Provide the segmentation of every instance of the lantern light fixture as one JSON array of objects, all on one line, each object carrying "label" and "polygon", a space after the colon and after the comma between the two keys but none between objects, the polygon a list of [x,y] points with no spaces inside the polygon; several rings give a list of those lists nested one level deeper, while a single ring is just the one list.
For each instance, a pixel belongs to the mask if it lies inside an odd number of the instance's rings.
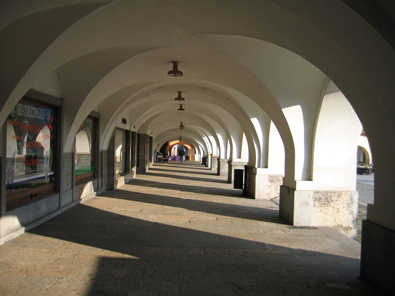
[{"label": "lantern light fixture", "polygon": [[182,91],[178,91],[178,97],[177,97],[173,100],[180,101],[185,101],[185,100],[181,95]]},{"label": "lantern light fixture", "polygon": [[175,77],[181,77],[183,76],[183,72],[178,70],[178,62],[174,61],[172,62],[173,64],[173,70],[168,71],[168,76]]}]

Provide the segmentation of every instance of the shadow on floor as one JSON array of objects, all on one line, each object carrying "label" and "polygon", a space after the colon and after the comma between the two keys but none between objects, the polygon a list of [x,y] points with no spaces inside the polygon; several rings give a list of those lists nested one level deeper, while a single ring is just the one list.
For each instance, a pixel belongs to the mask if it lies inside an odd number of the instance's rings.
[{"label": "shadow on floor", "polygon": [[192,161],[187,161],[185,162],[175,162],[161,163],[157,163],[153,164],[154,168],[156,166],[161,167],[163,166],[168,167],[187,168],[192,168],[195,170],[203,170],[210,171],[210,168],[205,166],[198,162]]},{"label": "shadow on floor", "polygon": [[[208,201],[181,198],[149,194],[119,189],[115,193],[107,192],[105,196],[106,197],[127,200],[144,203],[179,208],[186,209],[190,211],[194,211],[233,218],[239,218],[257,221],[262,221],[280,224],[287,224],[279,216],[279,212],[277,207],[271,209],[258,207],[248,206],[232,205]],[[229,197],[230,200],[233,197]]]},{"label": "shadow on floor", "polygon": [[150,168],[148,172],[149,173],[153,171],[154,172],[168,172],[176,174],[178,173],[185,174],[185,173],[190,174],[206,175],[211,176],[217,176],[217,172],[211,171],[213,170],[208,170],[208,169],[203,172],[199,171],[195,171],[198,169],[195,167],[191,168],[185,167],[185,170],[166,169],[165,169],[162,167],[158,168],[160,167],[153,166],[155,167]]},{"label": "shadow on floor", "polygon": [[[222,183],[227,183],[226,180],[222,179],[205,178],[189,176],[181,175],[186,172],[181,171],[181,173],[174,173],[174,175],[161,173],[153,172],[152,173],[152,169],[146,173],[144,174],[152,176],[169,178],[173,179],[182,180],[199,181],[203,182]],[[164,170],[159,170],[162,171]],[[173,172],[175,171],[170,171]],[[195,174],[197,173],[192,173]]]},{"label": "shadow on floor", "polygon": [[30,231],[30,233],[123,254],[124,257],[101,256],[97,262],[95,272],[89,275],[87,281],[90,285],[88,295],[379,295],[372,287],[358,280],[359,260],[351,258],[297,249],[245,239],[199,231],[146,221],[105,211],[81,204]]},{"label": "shadow on floor", "polygon": [[185,192],[211,195],[215,196],[216,195],[222,196],[237,197],[250,198],[250,197],[242,195],[242,190],[229,188],[223,188],[204,186],[197,186],[195,182],[193,185],[181,184],[168,183],[156,181],[152,181],[139,179],[135,179],[130,181],[127,185],[132,186],[142,186],[151,188],[155,188],[172,190],[176,190]]}]

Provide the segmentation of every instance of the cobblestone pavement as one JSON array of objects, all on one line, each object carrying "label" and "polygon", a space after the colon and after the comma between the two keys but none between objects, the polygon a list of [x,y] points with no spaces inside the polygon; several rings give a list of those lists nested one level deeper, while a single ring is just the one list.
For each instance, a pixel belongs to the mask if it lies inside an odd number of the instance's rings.
[{"label": "cobblestone pavement", "polygon": [[201,295],[382,295],[378,291],[358,278],[359,268],[360,244],[328,228],[296,227],[285,224],[278,216],[278,206],[271,201],[243,198],[240,191],[234,189],[221,178],[200,165],[188,162],[181,164],[174,163],[155,165],[149,173],[141,175],[115,192],[109,192],[78,205],[28,232],[0,246],[0,295]]}]

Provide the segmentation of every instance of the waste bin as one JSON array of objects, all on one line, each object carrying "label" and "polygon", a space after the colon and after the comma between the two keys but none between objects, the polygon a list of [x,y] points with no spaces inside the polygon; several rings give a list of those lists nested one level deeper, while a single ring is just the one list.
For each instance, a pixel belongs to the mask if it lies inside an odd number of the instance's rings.
[{"label": "waste bin", "polygon": [[237,189],[243,189],[244,169],[235,169],[234,172],[234,188]]}]

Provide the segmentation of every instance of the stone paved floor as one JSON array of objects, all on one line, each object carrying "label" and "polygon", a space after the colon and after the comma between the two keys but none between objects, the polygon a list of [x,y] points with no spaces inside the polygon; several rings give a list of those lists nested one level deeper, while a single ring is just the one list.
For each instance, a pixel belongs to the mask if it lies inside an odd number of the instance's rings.
[{"label": "stone paved floor", "polygon": [[302,227],[293,227],[284,223],[278,216],[278,207],[274,202],[243,198],[240,191],[234,189],[221,178],[202,166],[191,163],[154,165],[150,172],[137,178],[116,192],[108,192],[77,206],[22,235],[0,246],[0,295],[227,295],[381,295],[379,291],[358,279],[360,244],[328,228]]}]

